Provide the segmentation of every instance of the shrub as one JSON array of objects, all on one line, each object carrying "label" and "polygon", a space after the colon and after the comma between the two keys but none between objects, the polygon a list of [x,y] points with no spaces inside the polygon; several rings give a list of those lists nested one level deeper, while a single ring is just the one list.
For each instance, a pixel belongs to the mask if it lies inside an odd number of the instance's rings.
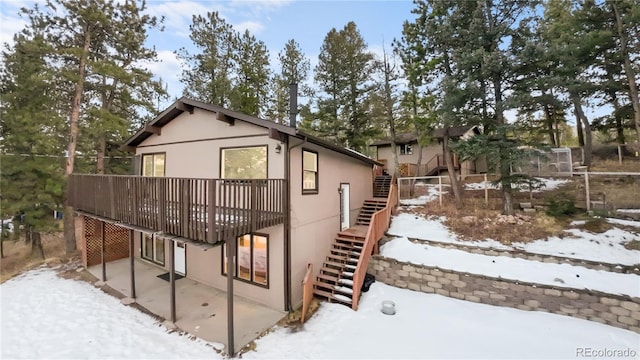
[{"label": "shrub", "polygon": [[576,214],[577,210],[573,199],[566,198],[552,199],[554,198],[548,200],[546,210],[546,214],[553,217],[558,218],[567,217]]}]

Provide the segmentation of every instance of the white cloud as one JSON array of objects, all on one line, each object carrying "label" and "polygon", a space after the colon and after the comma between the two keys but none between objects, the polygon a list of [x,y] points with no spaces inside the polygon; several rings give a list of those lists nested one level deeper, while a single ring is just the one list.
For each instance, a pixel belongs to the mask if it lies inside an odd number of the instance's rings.
[{"label": "white cloud", "polygon": [[246,29],[247,30],[253,35],[257,35],[264,27],[265,26],[260,23],[255,21],[246,21],[233,25],[234,29],[240,33],[244,33]]},{"label": "white cloud", "polygon": [[25,20],[19,16],[19,11],[21,7],[25,7],[29,8],[33,6],[33,2],[21,2],[17,1],[13,2],[3,2],[0,8],[0,43],[5,44],[13,45],[13,36],[24,28],[27,24]]},{"label": "white cloud", "polygon": [[166,85],[168,89],[168,93],[172,98],[167,101],[171,102],[174,97],[180,97],[182,93],[183,87],[182,83],[180,82],[180,78],[182,71],[182,62],[172,51],[166,50],[159,50],[157,53],[159,61],[146,64],[146,68],[155,75],[156,78],[161,79]]},{"label": "white cloud", "polygon": [[189,26],[192,22],[192,16],[196,14],[205,14],[209,11],[215,11],[216,9],[209,8],[203,5],[203,3],[192,1],[183,1],[179,2],[167,1],[166,2],[159,1],[155,2],[151,2],[149,6],[149,12],[150,14],[159,18],[164,17],[164,26],[166,27],[166,31],[170,31],[175,34],[182,37],[189,37]]}]

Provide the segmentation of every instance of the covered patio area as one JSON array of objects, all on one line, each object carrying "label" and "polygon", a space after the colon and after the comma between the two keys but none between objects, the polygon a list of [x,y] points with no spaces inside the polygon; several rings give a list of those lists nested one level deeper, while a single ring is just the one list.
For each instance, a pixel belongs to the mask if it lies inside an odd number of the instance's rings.
[{"label": "covered patio area", "polygon": [[[207,341],[224,344],[227,350],[227,293],[187,278],[182,278],[175,281],[176,307],[176,318],[175,325],[180,329]],[[135,258],[135,287],[136,303],[153,313],[166,319],[171,319],[171,293],[170,282],[157,277],[167,271]],[[239,296],[234,296],[234,349],[240,349],[256,338],[261,333],[271,327],[286,315],[286,312],[277,311]],[[131,297],[131,276],[130,257],[106,263],[106,284],[126,297]],[[102,279],[102,265],[98,264],[87,268],[89,272],[98,279]]]}]

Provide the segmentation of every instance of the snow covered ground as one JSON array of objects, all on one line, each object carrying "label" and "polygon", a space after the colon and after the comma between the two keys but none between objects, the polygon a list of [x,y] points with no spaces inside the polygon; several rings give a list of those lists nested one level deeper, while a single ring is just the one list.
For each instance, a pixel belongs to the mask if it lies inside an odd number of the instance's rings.
[{"label": "snow covered ground", "polygon": [[[542,178],[534,178],[541,181],[542,185],[540,189],[536,189],[531,192],[538,192],[547,191],[551,190],[556,189],[560,186],[569,182],[571,180],[564,179]],[[465,184],[465,190],[477,190],[492,189],[497,190],[501,188],[501,184],[495,184],[489,181],[485,182],[482,182]],[[519,191],[529,191],[528,185],[522,185],[519,187]]]},{"label": "snow covered ground", "polygon": [[[505,250],[516,249],[534,253],[552,255],[617,264],[632,265],[640,263],[640,251],[625,249],[624,244],[633,240],[640,241],[640,231],[631,231],[615,228],[602,233],[595,234],[581,229],[567,229],[564,238],[554,237],[523,243],[514,242],[511,247],[490,239],[470,242],[461,240],[444,225],[444,218],[440,217],[426,218],[420,215],[405,213],[401,213],[393,218],[388,234],[398,236],[481,247]],[[613,219],[606,219],[610,223],[640,228],[640,222],[636,221]]]},{"label": "snow covered ground", "polygon": [[[321,358],[325,359],[472,358],[575,358],[586,351],[617,350],[640,355],[640,334],[584,320],[540,312],[529,312],[474,303],[392,287],[375,282],[368,293],[364,293],[357,312],[338,304],[322,304],[317,313],[300,329],[276,327],[273,332],[258,340],[256,349],[243,355],[247,359],[278,359]],[[54,358],[112,358],[123,359],[158,358],[221,359],[221,355],[214,351],[210,344],[168,332],[150,317],[122,304],[118,300],[83,282],[58,278],[52,270],[41,269],[31,271],[0,285],[2,318],[0,322],[1,340],[0,359],[27,358],[31,359]],[[380,309],[382,300],[390,300],[396,303],[397,314],[392,316],[381,314]]]},{"label": "snow covered ground", "polygon": [[557,264],[500,256],[490,256],[453,249],[446,249],[434,246],[413,243],[405,237],[400,237],[386,243],[380,248],[381,255],[405,262],[421,265],[436,266],[440,268],[464,272],[525,282],[580,289],[587,289],[610,293],[640,297],[640,276],[635,274],[624,274],[590,269],[583,267],[566,264]]}]

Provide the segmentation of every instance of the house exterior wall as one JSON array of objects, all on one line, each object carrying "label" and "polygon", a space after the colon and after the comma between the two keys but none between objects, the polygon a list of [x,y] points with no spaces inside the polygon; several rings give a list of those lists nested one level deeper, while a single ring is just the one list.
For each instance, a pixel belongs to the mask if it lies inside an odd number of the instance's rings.
[{"label": "house exterior wall", "polygon": [[[377,146],[377,160],[386,160],[386,169],[390,174],[394,172],[395,164],[391,145]],[[422,165],[421,169],[424,169],[424,165],[435,156],[442,153],[442,145],[439,143],[435,143],[422,147],[422,159],[421,163]],[[400,146],[396,148],[398,152],[398,160],[400,164],[408,163],[411,164],[417,164],[419,153],[417,144],[413,144],[413,154],[405,155],[400,155]]]},{"label": "house exterior wall", "polygon": [[[373,193],[372,174],[372,166],[342,154],[337,153],[309,143],[305,143],[292,149],[290,158],[291,164],[291,175],[290,179],[291,195],[291,251],[292,257],[291,264],[292,304],[294,308],[300,305],[302,300],[302,281],[306,272],[307,264],[313,263],[315,277],[329,251],[331,244],[340,230],[340,196],[338,190],[341,183],[350,183],[350,225],[354,224],[364,200],[371,198]],[[302,148],[318,152],[318,167],[319,189],[317,194],[302,195]],[[299,144],[292,141],[291,147]]]},{"label": "house exterior wall", "polygon": [[275,153],[275,149],[279,141],[268,138],[268,129],[240,121],[235,121],[235,125],[231,126],[224,122],[216,119],[216,114],[196,108],[193,114],[183,113],[163,127],[160,135],[153,135],[143,141],[136,149],[136,155],[159,153],[165,153],[165,177],[220,178],[220,157],[222,148],[248,146],[267,145],[268,149],[267,171],[269,178],[280,179],[284,178],[285,170],[284,155]]}]

